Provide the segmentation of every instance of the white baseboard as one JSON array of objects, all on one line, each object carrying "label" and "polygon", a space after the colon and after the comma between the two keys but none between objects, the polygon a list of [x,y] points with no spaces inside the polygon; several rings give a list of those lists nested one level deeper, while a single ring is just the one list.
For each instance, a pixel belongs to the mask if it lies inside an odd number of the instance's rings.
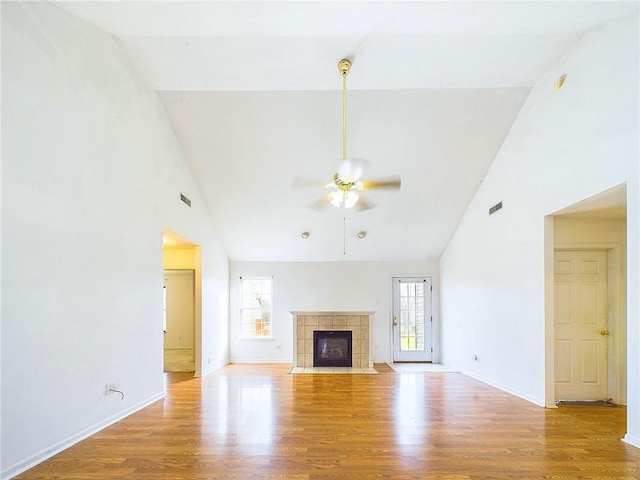
[{"label": "white baseboard", "polygon": [[640,448],[640,436],[632,436],[628,434],[626,434],[622,439],[622,441],[628,444],[637,448]]},{"label": "white baseboard", "polygon": [[199,374],[193,375],[196,377],[203,377],[229,364],[229,362],[222,362],[222,363],[215,365],[207,365],[208,368],[204,370]]},{"label": "white baseboard", "polygon": [[161,399],[166,396],[164,391],[134,405],[123,411],[85,429],[75,434],[40,451],[4,469],[0,474],[1,480],[8,480],[50,458],[64,450],[117,422]]},{"label": "white baseboard", "polygon": [[545,402],[539,400],[517,391],[510,389],[505,386],[482,377],[474,374],[467,371],[461,371],[461,373],[487,384],[512,395],[516,396],[541,407],[546,407]]}]

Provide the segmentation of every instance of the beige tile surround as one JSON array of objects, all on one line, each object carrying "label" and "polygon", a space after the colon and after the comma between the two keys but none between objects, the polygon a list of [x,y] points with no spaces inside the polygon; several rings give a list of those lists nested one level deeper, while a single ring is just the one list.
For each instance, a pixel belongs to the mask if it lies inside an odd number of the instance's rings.
[{"label": "beige tile surround", "polygon": [[352,368],[366,368],[374,366],[370,360],[370,331],[371,323],[370,319],[374,312],[291,312],[294,320],[294,334],[295,342],[294,367],[313,367],[313,331],[318,330],[343,330],[352,332]]}]

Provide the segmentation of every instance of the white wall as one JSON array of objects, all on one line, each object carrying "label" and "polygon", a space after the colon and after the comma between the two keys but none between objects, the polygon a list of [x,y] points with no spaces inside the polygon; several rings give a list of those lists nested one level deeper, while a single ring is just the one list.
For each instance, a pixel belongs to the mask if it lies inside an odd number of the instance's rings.
[{"label": "white wall", "polygon": [[[216,238],[216,231],[156,94],[133,72],[114,38],[47,3],[2,3],[2,10],[2,398],[2,477],[9,477],[121,417],[163,396],[162,351],[162,233],[165,226],[201,245],[203,289],[208,293],[202,307],[202,354],[211,360],[208,370],[228,360],[227,330],[228,261]],[[127,396],[105,395],[105,384],[114,382]],[[180,191],[194,201],[191,209],[179,201]]]},{"label": "white wall", "polygon": [[[387,362],[391,360],[391,297],[393,276],[428,276],[433,278],[434,358],[439,358],[439,286],[436,261],[418,262],[316,262],[230,262],[230,361],[235,362],[293,362],[293,322],[290,311],[375,311],[372,358],[374,362]],[[273,276],[273,340],[254,340],[240,339],[239,280],[240,276]]]},{"label": "white wall", "polygon": [[[628,198],[628,297],[627,309],[628,323],[628,441],[640,445],[640,362],[638,358],[639,272],[638,116],[638,20],[631,19],[586,35],[574,47],[570,53],[537,82],[440,261],[443,362],[541,405],[545,402],[545,216],[609,188],[626,182]],[[564,87],[557,92],[553,88],[555,79],[563,74],[568,75]],[[492,216],[488,216],[488,207],[502,200],[505,207]]]}]

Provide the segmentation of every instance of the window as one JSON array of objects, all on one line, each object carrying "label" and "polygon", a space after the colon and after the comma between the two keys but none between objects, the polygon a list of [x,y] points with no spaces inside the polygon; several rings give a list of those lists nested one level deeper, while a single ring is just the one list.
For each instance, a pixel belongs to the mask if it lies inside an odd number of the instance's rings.
[{"label": "window", "polygon": [[240,281],[241,285],[241,319],[242,325],[241,336],[245,338],[272,338],[272,277],[241,277]]}]

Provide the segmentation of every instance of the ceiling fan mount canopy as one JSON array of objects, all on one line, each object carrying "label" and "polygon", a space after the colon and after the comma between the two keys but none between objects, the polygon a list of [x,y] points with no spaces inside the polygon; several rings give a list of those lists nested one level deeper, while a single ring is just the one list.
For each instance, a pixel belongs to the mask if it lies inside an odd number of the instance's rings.
[{"label": "ceiling fan mount canopy", "polygon": [[349,74],[351,66],[351,62],[347,59],[343,59],[339,61],[338,65],[338,69],[342,77],[346,77]]}]

